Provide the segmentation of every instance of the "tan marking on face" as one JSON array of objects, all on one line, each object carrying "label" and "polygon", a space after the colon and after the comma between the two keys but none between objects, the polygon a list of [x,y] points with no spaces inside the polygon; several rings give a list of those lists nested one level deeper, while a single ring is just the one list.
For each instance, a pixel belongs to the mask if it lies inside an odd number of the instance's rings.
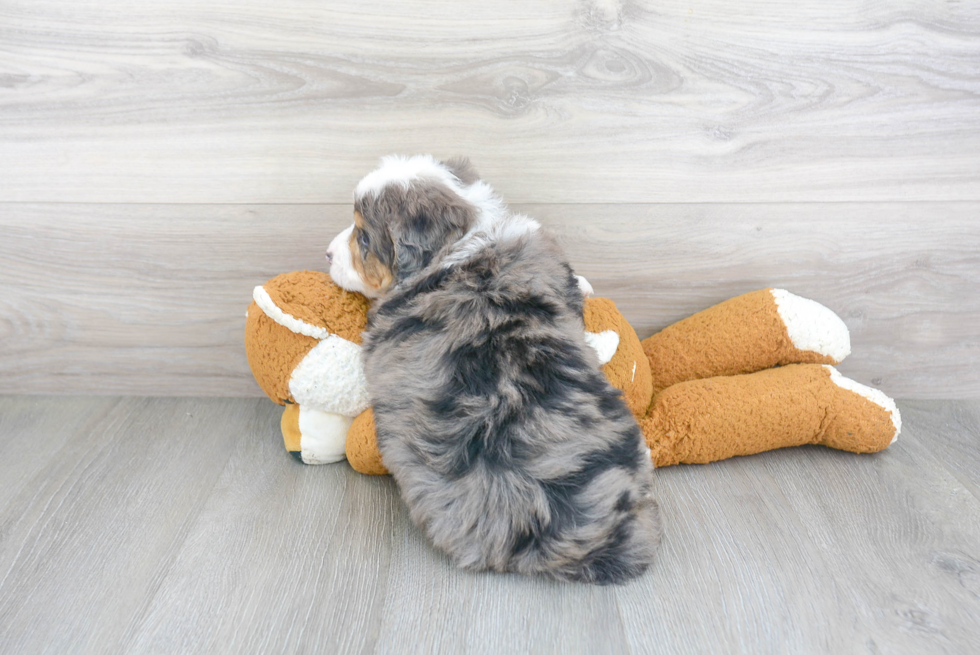
[{"label": "tan marking on face", "polygon": [[360,213],[355,211],[355,227],[349,238],[349,246],[351,254],[351,262],[352,266],[367,286],[381,292],[390,287],[393,281],[393,273],[389,268],[383,265],[376,255],[370,252],[362,253],[357,237],[363,225],[363,218]]}]

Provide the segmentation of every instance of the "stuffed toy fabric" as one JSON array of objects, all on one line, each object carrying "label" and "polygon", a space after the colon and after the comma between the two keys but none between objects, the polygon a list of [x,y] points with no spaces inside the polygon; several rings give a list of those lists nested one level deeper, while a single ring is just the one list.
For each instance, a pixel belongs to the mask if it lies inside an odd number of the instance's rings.
[{"label": "stuffed toy fabric", "polygon": [[247,311],[245,343],[249,364],[258,384],[273,402],[287,406],[282,416],[281,427],[287,450],[306,464],[326,464],[344,459],[347,432],[353,419],[368,408],[368,397],[361,359],[361,334],[366,327],[369,303],[363,296],[345,291],[333,283],[325,272],[301,271],[279,275],[253,291],[253,301]]},{"label": "stuffed toy fabric", "polygon": [[794,445],[817,444],[857,453],[878,452],[894,442],[901,429],[901,416],[893,400],[883,393],[842,376],[833,367],[851,353],[848,328],[829,308],[779,289],[764,289],[733,298],[679,322],[641,342],[651,366],[653,397],[647,412],[639,420],[658,467],[679,463],[702,463]]},{"label": "stuffed toy fabric", "polygon": [[[596,351],[606,377],[620,390],[643,431],[657,466],[685,463],[702,463],[794,445],[819,444],[860,454],[881,451],[897,438],[902,423],[895,403],[883,393],[843,377],[833,367],[850,353],[849,335],[843,322],[825,306],[778,289],[764,289],[733,298],[681,321],[642,341],[609,298],[586,298],[584,319],[587,341]],[[306,464],[322,464],[347,458],[354,469],[366,474],[387,474],[380,456],[360,358],[360,335],[366,326],[367,300],[337,287],[325,273],[305,271],[284,274],[255,289],[246,324],[246,353],[255,378],[272,401],[286,405],[281,426],[287,450]]]}]

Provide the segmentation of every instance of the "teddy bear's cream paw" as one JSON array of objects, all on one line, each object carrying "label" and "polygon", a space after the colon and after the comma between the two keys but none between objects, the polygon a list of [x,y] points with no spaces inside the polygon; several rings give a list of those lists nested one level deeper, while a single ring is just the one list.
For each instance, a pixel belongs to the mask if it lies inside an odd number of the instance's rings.
[{"label": "teddy bear's cream paw", "polygon": [[849,333],[845,324],[832,310],[812,300],[798,296],[782,289],[775,288],[770,290],[776,305],[779,316],[786,328],[789,338],[798,350],[814,352],[831,358],[838,364],[851,353]]},{"label": "teddy bear's cream paw", "polygon": [[346,458],[346,440],[348,430],[353,419],[343,415],[291,404],[286,406],[281,421],[281,428],[286,448],[294,457],[305,464],[316,465],[338,462]]}]

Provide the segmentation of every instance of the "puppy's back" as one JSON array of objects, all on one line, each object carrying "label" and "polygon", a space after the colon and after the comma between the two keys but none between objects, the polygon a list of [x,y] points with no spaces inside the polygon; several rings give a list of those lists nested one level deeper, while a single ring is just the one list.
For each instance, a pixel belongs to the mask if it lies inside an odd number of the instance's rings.
[{"label": "puppy's back", "polygon": [[366,343],[366,363],[381,451],[417,524],[462,567],[545,574],[560,578],[601,583],[620,582],[640,574],[652,561],[660,536],[658,507],[651,496],[652,462],[640,430],[620,395],[601,374],[594,354],[584,342],[580,292],[571,271],[546,247],[524,241],[510,250],[490,249],[451,269],[436,271],[391,294],[373,310]]}]

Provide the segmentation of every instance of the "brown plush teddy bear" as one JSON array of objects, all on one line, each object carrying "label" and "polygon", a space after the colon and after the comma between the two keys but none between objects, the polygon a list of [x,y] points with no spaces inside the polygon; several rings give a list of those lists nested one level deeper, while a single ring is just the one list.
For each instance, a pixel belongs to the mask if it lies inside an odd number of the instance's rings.
[{"label": "brown plush teddy bear", "polygon": [[[685,463],[702,463],[794,445],[819,444],[857,453],[878,452],[894,441],[900,431],[900,415],[893,401],[881,392],[843,377],[833,367],[850,353],[849,335],[843,322],[825,306],[778,289],[764,289],[733,298],[681,321],[641,342],[610,299],[586,298],[584,319],[587,342],[595,348],[610,383],[623,391],[624,398],[640,424],[657,466]],[[320,464],[347,458],[354,469],[366,474],[387,474],[379,453],[360,360],[360,335],[366,325],[367,300],[337,287],[325,273],[305,271],[284,274],[255,289],[248,313],[245,342],[250,366],[260,386],[273,401],[287,405],[281,422],[287,450],[305,463]]]},{"label": "brown plush teddy bear", "polygon": [[368,301],[361,295],[345,291],[333,283],[325,272],[300,271],[280,275],[254,289],[252,302],[247,313],[245,344],[249,364],[258,384],[273,402],[287,406],[282,416],[281,427],[287,450],[306,464],[324,464],[344,459],[347,433],[353,419],[368,408],[368,397],[360,353],[361,335],[367,324]]}]

